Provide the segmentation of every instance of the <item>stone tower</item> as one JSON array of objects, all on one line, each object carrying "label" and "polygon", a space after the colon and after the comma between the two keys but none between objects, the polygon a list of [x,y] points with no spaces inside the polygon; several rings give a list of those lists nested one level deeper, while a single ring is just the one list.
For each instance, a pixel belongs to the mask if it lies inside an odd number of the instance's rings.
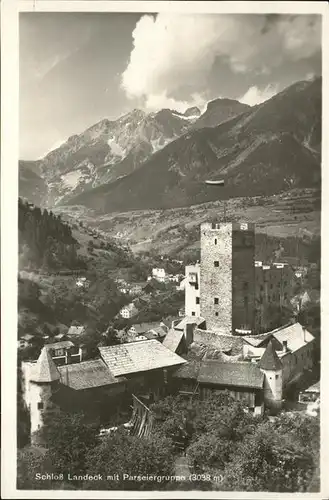
[{"label": "stone tower", "polygon": [[36,363],[26,362],[22,363],[23,383],[24,392],[23,397],[30,414],[30,421],[31,443],[36,443],[38,439],[38,433],[41,429],[43,424],[43,416],[46,411],[52,409],[52,403],[51,399],[54,393],[58,390],[60,374],[47,348],[44,346]]},{"label": "stone tower", "polygon": [[280,410],[282,403],[282,389],[283,385],[282,374],[282,364],[273,346],[272,341],[270,341],[267,346],[265,351],[259,363],[259,368],[263,371],[265,376],[264,391],[264,400],[265,406],[274,410]]},{"label": "stone tower", "polygon": [[255,249],[255,231],[254,224],[246,223],[202,223],[201,228],[201,258],[200,281],[200,314],[206,321],[206,329],[222,331],[226,333],[239,334],[244,330],[253,331],[254,327],[255,303],[255,271],[254,267]]}]

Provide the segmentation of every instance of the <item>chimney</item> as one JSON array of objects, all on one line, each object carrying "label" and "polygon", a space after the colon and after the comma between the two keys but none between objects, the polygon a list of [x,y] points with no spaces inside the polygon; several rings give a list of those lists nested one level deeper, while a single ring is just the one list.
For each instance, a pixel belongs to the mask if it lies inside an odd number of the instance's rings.
[{"label": "chimney", "polygon": [[184,335],[187,347],[188,347],[193,343],[194,339],[194,329],[196,328],[196,324],[194,323],[189,323],[184,326]]},{"label": "chimney", "polygon": [[306,329],[303,325],[302,327],[303,335],[303,340],[306,344]]},{"label": "chimney", "polygon": [[287,344],[287,340],[283,340],[282,343],[283,347],[283,351],[284,353],[288,352]]}]

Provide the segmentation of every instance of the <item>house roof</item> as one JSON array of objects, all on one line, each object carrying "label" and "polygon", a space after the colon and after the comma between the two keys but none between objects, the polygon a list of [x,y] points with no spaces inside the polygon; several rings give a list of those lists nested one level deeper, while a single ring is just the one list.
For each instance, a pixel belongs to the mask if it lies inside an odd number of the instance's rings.
[{"label": "house roof", "polygon": [[35,338],[35,335],[27,334],[24,335],[20,337],[22,338],[19,339],[29,341]]},{"label": "house roof", "polygon": [[272,341],[270,341],[267,346],[259,362],[259,367],[263,369],[264,370],[272,370],[276,371],[282,369],[282,364],[273,346]]},{"label": "house roof", "polygon": [[264,375],[256,364],[248,362],[237,362],[235,363],[223,362],[216,360],[208,360],[201,363],[199,374],[197,379],[199,383],[205,383],[231,387],[241,387],[246,388],[261,389],[263,386]]},{"label": "house roof", "polygon": [[146,322],[144,323],[137,324],[131,325],[132,326],[128,329],[134,328],[137,334],[142,334],[146,332],[151,330],[151,329],[159,327],[159,322],[152,322],[146,323]]},{"label": "house roof", "polygon": [[221,350],[226,353],[234,355],[240,354],[242,352],[243,344],[243,337],[225,334],[204,330],[199,329],[195,329],[194,334],[194,342],[207,345],[217,349]]},{"label": "house roof", "polygon": [[243,338],[245,342],[255,347],[260,347],[262,343],[272,336],[271,332],[267,332],[265,333],[256,335],[244,336]]},{"label": "house roof", "polygon": [[133,302],[123,307],[121,310],[122,311],[126,309],[130,311],[131,312],[137,311],[137,308]]},{"label": "house roof", "polygon": [[198,376],[201,364],[201,360],[192,360],[187,363],[186,363],[178,368],[174,373],[173,376],[174,378],[185,379],[190,379],[195,380],[199,377]]},{"label": "house roof", "polygon": [[164,339],[162,344],[172,352],[176,352],[177,349],[180,343],[184,336],[184,332],[182,331],[178,331],[174,329],[170,329]]},{"label": "house roof", "polygon": [[200,317],[192,316],[185,316],[175,327],[176,329],[183,330],[186,325],[189,324],[195,324],[198,326],[205,322],[204,318]]},{"label": "house roof", "polygon": [[45,345],[46,348],[49,349],[63,349],[73,347],[74,345],[72,341],[66,340],[67,341],[62,341]]},{"label": "house roof", "polygon": [[279,341],[282,345],[283,341],[287,341],[287,348],[293,352],[308,344],[310,342],[314,340],[314,336],[309,332],[299,323],[294,323],[286,326],[273,332],[273,337]]},{"label": "house roof", "polygon": [[155,339],[140,341],[113,346],[99,347],[100,354],[107,365],[115,376],[147,371],[182,364],[186,362],[184,359],[172,352]]},{"label": "house roof", "polygon": [[84,332],[85,328],[84,326],[74,326],[72,325],[69,329],[67,333],[68,336],[78,336],[82,334]]},{"label": "house roof", "polygon": [[32,370],[31,377],[31,381],[42,383],[51,382],[55,381],[60,379],[60,374],[46,346],[44,346],[36,363]]},{"label": "house roof", "polygon": [[115,378],[105,363],[100,359],[82,361],[81,363],[71,364],[58,367],[61,379],[61,383],[75,390],[81,390],[98,387],[115,384],[120,382],[120,378]]},{"label": "house roof", "polygon": [[313,392],[320,393],[320,381],[316,383],[304,390],[306,391],[303,392]]}]

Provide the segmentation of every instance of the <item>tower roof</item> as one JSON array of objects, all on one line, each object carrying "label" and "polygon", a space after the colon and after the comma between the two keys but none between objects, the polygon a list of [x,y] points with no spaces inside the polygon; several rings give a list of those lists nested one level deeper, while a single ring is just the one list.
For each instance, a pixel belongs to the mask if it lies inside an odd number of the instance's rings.
[{"label": "tower roof", "polygon": [[282,369],[282,364],[273,346],[272,341],[273,340],[270,340],[267,346],[263,355],[260,360],[259,365],[260,368],[264,370],[272,370],[276,371]]},{"label": "tower roof", "polygon": [[52,382],[60,379],[60,374],[51,356],[51,355],[46,346],[44,346],[38,359],[32,375],[31,380],[35,382]]}]

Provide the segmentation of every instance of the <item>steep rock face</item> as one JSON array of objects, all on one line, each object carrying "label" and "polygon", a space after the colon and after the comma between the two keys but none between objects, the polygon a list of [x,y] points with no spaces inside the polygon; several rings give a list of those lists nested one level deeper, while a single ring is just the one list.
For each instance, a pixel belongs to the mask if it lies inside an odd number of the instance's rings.
[{"label": "steep rock face", "polygon": [[132,172],[154,153],[162,148],[167,144],[183,134],[190,124],[186,119],[169,110],[164,109],[157,113],[147,114],[140,110],[134,110],[115,121],[105,119],[97,123],[79,135],[73,135],[66,142],[37,162],[31,162],[30,170],[39,171],[48,188],[47,202],[48,206],[52,206],[84,191],[117,179]]},{"label": "steep rock face", "polygon": [[[106,184],[74,198],[71,204],[79,204],[105,212],[120,211],[151,208],[166,208],[186,206],[227,197],[262,195],[268,195],[294,188],[319,187],[321,180],[320,136],[321,112],[321,79],[310,82],[300,82],[286,89],[269,100],[244,112],[216,127],[190,131],[168,145],[145,161],[141,168],[111,184]],[[220,189],[206,186],[204,181],[208,179],[225,179],[225,188]]]},{"label": "steep rock face", "polygon": [[[69,201],[73,197],[97,187],[114,181],[133,172],[152,156],[171,142],[182,136],[200,119],[200,110],[196,107],[190,107],[183,113],[167,109],[163,109],[158,112],[148,114],[140,110],[136,109],[113,121],[104,119],[90,127],[81,134],[72,136],[59,147],[49,153],[41,160],[29,162],[29,169],[42,177],[46,186],[47,194],[42,201],[49,207]],[[219,111],[217,109],[217,122],[220,123]],[[227,119],[227,111],[223,111],[223,116]],[[41,202],[39,197],[31,201]],[[221,103],[217,103],[217,108],[221,108]],[[224,109],[228,108],[225,102]]]}]

